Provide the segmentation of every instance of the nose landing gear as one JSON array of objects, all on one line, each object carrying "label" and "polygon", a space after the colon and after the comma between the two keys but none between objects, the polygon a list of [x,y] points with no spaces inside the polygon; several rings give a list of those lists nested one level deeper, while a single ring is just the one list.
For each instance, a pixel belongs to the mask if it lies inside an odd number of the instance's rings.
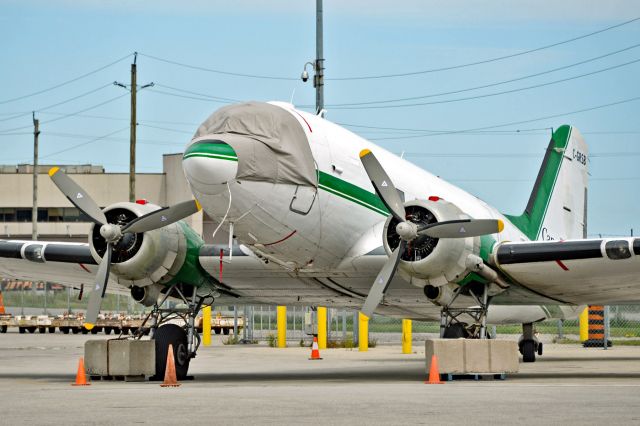
[{"label": "nose landing gear", "polygon": [[[169,347],[171,345],[173,349],[177,380],[184,380],[188,378],[187,374],[191,358],[195,357],[201,342],[201,338],[195,326],[195,319],[205,301],[209,304],[213,302],[213,295],[198,296],[196,288],[187,289],[179,284],[173,284],[165,293],[159,303],[154,304],[153,309],[145,319],[139,330],[143,329],[146,322],[150,320],[150,330],[151,338],[155,341],[156,363],[156,373],[150,380],[163,380],[165,371]],[[169,296],[178,299],[187,307],[181,308],[175,308],[163,307]],[[185,297],[184,290],[191,290],[193,294],[189,297]],[[136,337],[141,339],[142,335],[139,331]]]}]

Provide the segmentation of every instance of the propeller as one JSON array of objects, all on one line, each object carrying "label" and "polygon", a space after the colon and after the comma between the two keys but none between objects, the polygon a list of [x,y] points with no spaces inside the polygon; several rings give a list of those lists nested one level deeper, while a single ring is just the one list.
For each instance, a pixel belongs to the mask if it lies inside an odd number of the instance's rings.
[{"label": "propeller", "polygon": [[407,220],[403,201],[393,183],[380,163],[370,150],[365,149],[360,152],[360,159],[377,193],[387,208],[399,223],[396,227],[396,231],[400,238],[400,242],[378,274],[371,288],[361,311],[370,318],[377,307],[382,301],[397,269],[402,252],[406,249],[407,244],[419,236],[424,235],[434,238],[465,238],[497,233],[503,231],[504,225],[501,220],[487,219],[466,219],[438,222],[420,226]]},{"label": "propeller", "polygon": [[185,218],[201,210],[201,206],[197,200],[188,200],[166,208],[159,209],[139,217],[123,226],[109,223],[104,213],[91,197],[75,182],[58,167],[53,167],[49,172],[49,176],[61,192],[81,211],[91,218],[93,222],[100,226],[100,234],[106,242],[106,250],[99,265],[95,280],[95,284],[90,296],[84,326],[89,330],[93,328],[99,315],[101,303],[106,291],[114,246],[120,241],[125,233],[141,233],[161,228]]}]

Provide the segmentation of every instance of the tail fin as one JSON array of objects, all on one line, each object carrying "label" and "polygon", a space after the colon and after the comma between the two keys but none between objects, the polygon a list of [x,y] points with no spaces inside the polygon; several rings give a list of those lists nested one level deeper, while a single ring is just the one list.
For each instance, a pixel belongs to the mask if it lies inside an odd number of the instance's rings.
[{"label": "tail fin", "polygon": [[568,125],[563,125],[554,132],[546,152],[531,195],[524,213],[518,216],[506,215],[508,219],[532,240],[558,240],[586,238],[587,232],[587,194],[588,172],[588,148],[578,130]]}]

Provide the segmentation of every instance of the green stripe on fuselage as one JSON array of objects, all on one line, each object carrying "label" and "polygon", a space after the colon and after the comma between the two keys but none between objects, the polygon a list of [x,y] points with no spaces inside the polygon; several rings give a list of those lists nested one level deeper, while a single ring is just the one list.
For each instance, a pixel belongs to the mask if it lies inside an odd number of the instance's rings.
[{"label": "green stripe on fuselage", "polygon": [[238,161],[237,155],[232,147],[225,143],[220,141],[200,141],[189,146],[183,156],[183,160],[188,158],[197,157],[202,157],[220,159],[230,161]]},{"label": "green stripe on fuselage", "polygon": [[319,188],[369,209],[384,216],[388,216],[389,212],[385,205],[377,195],[336,177],[324,172],[319,171]]}]

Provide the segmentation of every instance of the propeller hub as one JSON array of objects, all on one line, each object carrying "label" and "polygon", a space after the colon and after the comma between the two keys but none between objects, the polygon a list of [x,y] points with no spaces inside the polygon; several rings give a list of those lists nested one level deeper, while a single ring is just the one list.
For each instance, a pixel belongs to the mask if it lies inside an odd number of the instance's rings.
[{"label": "propeller hub", "polygon": [[102,225],[100,229],[100,234],[107,242],[112,244],[117,242],[122,236],[121,228],[119,225],[106,223],[107,224]]},{"label": "propeller hub", "polygon": [[399,223],[396,227],[396,232],[402,239],[406,241],[410,241],[416,238],[418,233],[417,227],[414,223],[405,221]]}]

